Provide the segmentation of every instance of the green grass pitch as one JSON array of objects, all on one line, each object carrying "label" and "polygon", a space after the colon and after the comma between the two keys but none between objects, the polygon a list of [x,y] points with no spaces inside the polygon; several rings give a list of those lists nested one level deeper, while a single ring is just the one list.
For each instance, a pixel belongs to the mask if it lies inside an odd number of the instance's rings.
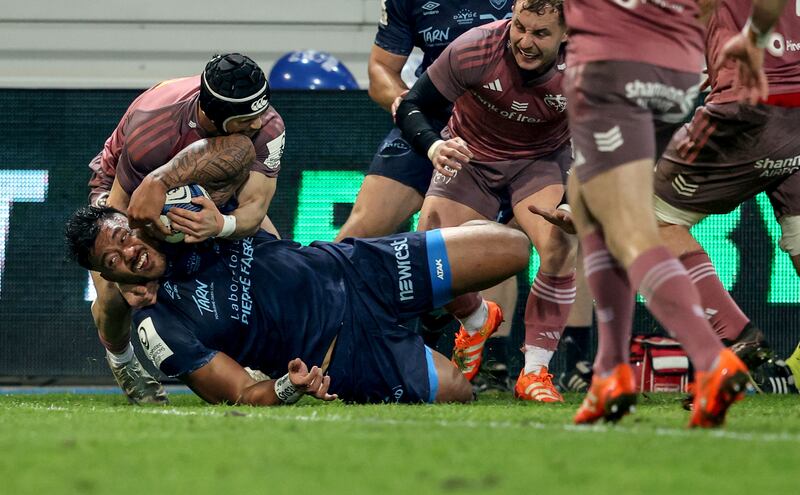
[{"label": "green grass pitch", "polygon": [[582,396],[568,394],[566,403],[553,405],[520,403],[504,395],[485,396],[471,405],[402,406],[354,406],[338,403],[324,404],[307,398],[291,407],[265,408],[207,406],[194,396],[174,394],[170,407],[133,407],[116,395],[0,396],[0,494],[283,494],[409,494],[457,493],[530,495],[564,493],[592,495],[608,493],[796,494],[800,460],[800,399],[796,396],[749,396],[733,408],[724,430],[690,431],[684,428],[689,414],[681,409],[676,395],[641,396],[637,412],[616,426],[574,427],[569,424]]}]

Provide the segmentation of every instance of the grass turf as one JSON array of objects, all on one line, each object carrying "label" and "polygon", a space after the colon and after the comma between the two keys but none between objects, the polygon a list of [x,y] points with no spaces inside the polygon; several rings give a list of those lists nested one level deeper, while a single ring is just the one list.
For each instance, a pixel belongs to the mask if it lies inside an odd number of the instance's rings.
[{"label": "grass turf", "polygon": [[796,396],[750,396],[734,407],[724,430],[686,431],[687,413],[680,408],[676,395],[640,397],[638,411],[615,426],[574,427],[569,424],[582,396],[568,395],[566,404],[546,405],[517,402],[506,396],[483,396],[475,404],[422,406],[324,404],[308,398],[291,407],[263,408],[207,406],[194,396],[173,394],[171,407],[130,407],[120,395],[0,396],[0,494],[96,493],[101,494],[303,493],[314,494],[363,493],[369,494],[490,493],[525,494],[550,493],[718,493],[725,494],[794,491],[800,458],[800,399]]}]

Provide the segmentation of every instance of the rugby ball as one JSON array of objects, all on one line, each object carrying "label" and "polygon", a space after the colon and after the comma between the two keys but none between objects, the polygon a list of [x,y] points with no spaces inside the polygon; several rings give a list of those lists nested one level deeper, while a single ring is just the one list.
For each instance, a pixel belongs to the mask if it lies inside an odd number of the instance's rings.
[{"label": "rugby ball", "polygon": [[165,237],[166,241],[172,243],[182,242],[184,239],[184,233],[175,231],[171,229],[171,223],[166,214],[171,208],[180,208],[191,211],[200,211],[202,207],[191,202],[191,199],[195,197],[204,196],[210,199],[210,196],[204,188],[197,184],[188,184],[190,185],[180,186],[167,191],[165,201],[160,218],[162,223],[173,231],[173,234]]}]

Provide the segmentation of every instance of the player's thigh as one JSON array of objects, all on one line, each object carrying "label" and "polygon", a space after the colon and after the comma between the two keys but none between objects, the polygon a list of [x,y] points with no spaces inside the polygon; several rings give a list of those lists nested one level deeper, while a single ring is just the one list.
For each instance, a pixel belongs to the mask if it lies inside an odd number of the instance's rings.
[{"label": "player's thigh", "polygon": [[646,250],[660,244],[657,226],[652,206],[652,197],[653,193],[652,178],[653,161],[649,159],[640,159],[606,171],[581,184],[581,195],[593,217],[601,224],[607,244],[612,254],[627,267],[639,255]]},{"label": "player's thigh", "polygon": [[422,207],[423,197],[416,189],[391,178],[378,175],[366,175],[349,218],[337,235],[335,241],[350,237],[376,237],[394,233],[401,224],[406,221]]},{"label": "player's thigh", "polygon": [[451,292],[453,296],[488,288],[523,270],[529,262],[530,242],[524,232],[487,221],[484,223],[443,229],[439,231],[446,253],[449,266]]},{"label": "player's thigh", "polygon": [[528,206],[536,206],[542,209],[554,209],[560,204],[564,195],[564,187],[560,184],[552,184],[523,199],[514,206],[515,217],[532,242],[541,259],[541,268],[545,273],[558,274],[573,271],[575,266],[575,258],[577,247],[577,239],[573,236],[567,234],[538,215],[533,214],[528,210]]},{"label": "player's thigh", "polygon": [[431,350],[432,355],[438,381],[438,388],[435,398],[435,402],[443,403],[450,402],[467,402],[473,400],[473,394],[471,385],[466,379],[459,369],[453,365],[451,361],[443,355],[435,350]]},{"label": "player's thigh", "polygon": [[470,221],[477,220],[487,220],[487,217],[481,214],[473,208],[455,200],[444,197],[428,195],[424,201],[421,209],[417,231],[425,231],[445,227],[451,227],[458,226]]}]

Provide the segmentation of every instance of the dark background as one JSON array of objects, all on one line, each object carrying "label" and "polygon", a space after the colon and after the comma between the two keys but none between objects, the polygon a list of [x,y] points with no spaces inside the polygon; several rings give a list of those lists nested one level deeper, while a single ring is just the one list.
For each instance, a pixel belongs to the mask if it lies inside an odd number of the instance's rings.
[{"label": "dark background", "polygon": [[[91,320],[88,303],[84,298],[87,279],[86,271],[65,261],[62,232],[65,219],[76,208],[86,203],[89,160],[97,153],[139,90],[20,90],[0,89],[0,170],[48,170],[46,201],[11,203],[10,219],[6,226],[6,244],[0,296],[0,376],[12,381],[32,377],[110,377]],[[270,208],[270,216],[283,237],[293,237],[298,215],[298,195],[303,171],[364,171],[391,123],[388,115],[371,102],[364,91],[332,92],[276,92],[272,102],[285,121],[287,130],[286,147],[276,195]],[[743,205],[741,222],[730,237],[740,251],[740,271],[731,291],[744,310],[763,328],[780,355],[787,356],[796,343],[800,324],[800,301],[780,304],[767,303],[770,287],[773,246],[755,201]],[[331,207],[333,228],[342,224],[349,211],[349,200],[333,200]],[[636,333],[647,333],[658,330],[640,306],[636,320]],[[0,182],[0,215],[14,184]],[[521,316],[527,293],[527,277],[521,276],[518,312]],[[514,347],[521,343],[524,332],[519,317],[511,337]],[[795,276],[785,278],[786,286],[799,283]],[[322,193],[335,186],[326,183],[321,186]],[[521,353],[513,353],[518,367]]]}]

